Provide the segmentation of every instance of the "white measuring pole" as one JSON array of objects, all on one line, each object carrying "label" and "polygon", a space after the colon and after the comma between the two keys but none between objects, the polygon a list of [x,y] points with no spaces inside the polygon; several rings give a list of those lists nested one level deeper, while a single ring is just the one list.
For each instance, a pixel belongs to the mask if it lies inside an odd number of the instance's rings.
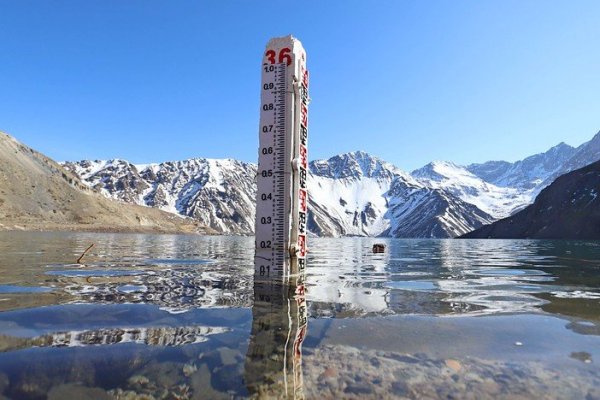
[{"label": "white measuring pole", "polygon": [[308,72],[306,68],[306,53],[299,41],[291,36],[270,39],[263,56],[262,70],[259,140],[258,183],[255,231],[256,235],[255,268],[255,277],[259,279],[284,280],[292,275],[304,272],[306,252],[307,201],[307,166],[308,82]]}]

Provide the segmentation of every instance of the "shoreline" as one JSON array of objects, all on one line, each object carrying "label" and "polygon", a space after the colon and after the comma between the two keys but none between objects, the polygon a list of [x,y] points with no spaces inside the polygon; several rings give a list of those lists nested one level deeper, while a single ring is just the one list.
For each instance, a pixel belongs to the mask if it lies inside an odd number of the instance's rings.
[{"label": "shoreline", "polygon": [[137,227],[97,225],[61,224],[52,225],[32,224],[22,224],[14,223],[6,224],[0,223],[0,232],[71,232],[94,233],[132,233],[155,234],[170,234],[193,235],[219,235],[215,230],[203,228],[191,229],[174,229],[149,226],[141,226]]}]

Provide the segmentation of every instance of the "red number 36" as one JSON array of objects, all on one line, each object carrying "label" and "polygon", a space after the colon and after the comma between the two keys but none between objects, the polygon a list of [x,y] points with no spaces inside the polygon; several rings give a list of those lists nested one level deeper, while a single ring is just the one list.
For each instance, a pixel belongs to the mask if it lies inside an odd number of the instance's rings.
[{"label": "red number 36", "polygon": [[[278,58],[278,62],[281,63],[286,63],[286,65],[290,65],[292,61],[291,55],[290,54],[291,50],[288,48],[282,48],[279,52]],[[267,50],[265,54],[266,57],[270,64],[275,64],[276,60],[276,52],[273,50]]]}]

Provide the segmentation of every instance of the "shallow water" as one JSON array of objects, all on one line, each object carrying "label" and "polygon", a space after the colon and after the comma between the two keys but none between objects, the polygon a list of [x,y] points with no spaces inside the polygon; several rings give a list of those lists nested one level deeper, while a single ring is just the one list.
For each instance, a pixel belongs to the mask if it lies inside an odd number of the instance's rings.
[{"label": "shallow water", "polygon": [[[503,240],[475,241],[451,240],[334,239],[312,238],[304,287],[271,285],[263,282],[253,286],[253,238],[151,235],[1,232],[0,237],[0,393],[11,399],[118,398],[160,398],[164,399],[253,397],[324,398],[600,398],[600,242]],[[371,254],[371,245],[381,241],[387,245],[385,254]],[[77,265],[80,254],[93,242],[94,246]]]}]

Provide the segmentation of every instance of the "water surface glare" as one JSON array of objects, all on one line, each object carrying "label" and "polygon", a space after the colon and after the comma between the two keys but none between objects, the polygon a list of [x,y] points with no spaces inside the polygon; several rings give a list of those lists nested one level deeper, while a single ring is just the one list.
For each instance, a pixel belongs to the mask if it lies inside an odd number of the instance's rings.
[{"label": "water surface glare", "polygon": [[[295,287],[254,282],[253,238],[214,236],[0,232],[0,394],[10,399],[131,398],[179,399],[264,397],[287,398],[600,398],[600,242],[574,241],[492,240],[406,240],[361,238],[311,239],[305,280]],[[370,250],[374,242],[386,243],[386,253],[374,255]],[[78,256],[93,242],[94,246],[77,265]]]}]

